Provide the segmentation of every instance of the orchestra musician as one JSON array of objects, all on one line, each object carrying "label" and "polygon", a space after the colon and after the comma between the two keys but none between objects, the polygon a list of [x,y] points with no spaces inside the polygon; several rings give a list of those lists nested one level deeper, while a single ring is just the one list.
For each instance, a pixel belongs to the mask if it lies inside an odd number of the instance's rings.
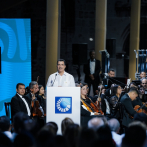
[{"label": "orchestra musician", "polygon": [[132,103],[132,101],[136,99],[137,96],[138,98],[138,92],[136,88],[132,87],[133,88],[130,88],[129,92],[125,94],[121,97],[120,102],[124,105],[124,109],[123,116],[122,124],[124,127],[128,127],[128,125],[131,121],[132,123],[132,118],[130,117],[132,117],[137,113],[134,109]]},{"label": "orchestra musician", "polygon": [[80,85],[81,89],[81,124],[83,125],[87,124],[87,123],[92,116],[97,115],[102,115],[99,113],[95,112],[93,108],[90,104],[91,102],[90,98],[85,97],[87,96],[87,91],[88,93],[86,84],[82,84]]}]

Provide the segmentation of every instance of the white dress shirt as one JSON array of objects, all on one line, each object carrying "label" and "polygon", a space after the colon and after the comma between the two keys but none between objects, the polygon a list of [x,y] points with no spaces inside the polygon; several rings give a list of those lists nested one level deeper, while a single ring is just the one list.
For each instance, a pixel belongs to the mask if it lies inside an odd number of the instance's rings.
[{"label": "white dress shirt", "polygon": [[48,79],[47,86],[48,87],[60,87],[58,86],[65,87],[75,87],[75,84],[74,77],[70,74],[66,72],[63,72],[65,73],[61,76],[58,72],[51,74]]},{"label": "white dress shirt", "polygon": [[25,104],[27,109],[28,115],[29,117],[31,115],[30,110],[28,104],[24,98],[22,97],[23,96],[17,93],[21,99],[22,99]]},{"label": "white dress shirt", "polygon": [[113,131],[111,131],[112,137],[115,142],[117,147],[120,147],[122,142],[122,140],[125,135],[124,134],[120,135]]},{"label": "white dress shirt", "polygon": [[90,59],[90,73],[93,74],[95,73],[95,58],[92,62]]}]

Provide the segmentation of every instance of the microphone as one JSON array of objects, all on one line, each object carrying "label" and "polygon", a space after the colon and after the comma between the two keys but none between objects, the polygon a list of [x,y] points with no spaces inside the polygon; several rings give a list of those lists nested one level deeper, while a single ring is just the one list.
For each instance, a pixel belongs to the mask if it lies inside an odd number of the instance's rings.
[{"label": "microphone", "polygon": [[53,87],[54,83],[56,79],[57,74],[55,74],[55,78],[53,83],[51,87]]}]

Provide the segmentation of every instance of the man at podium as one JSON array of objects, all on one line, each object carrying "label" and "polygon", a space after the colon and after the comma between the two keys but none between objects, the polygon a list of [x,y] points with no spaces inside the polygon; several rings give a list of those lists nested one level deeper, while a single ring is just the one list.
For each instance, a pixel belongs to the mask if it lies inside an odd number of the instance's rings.
[{"label": "man at podium", "polygon": [[59,59],[57,62],[57,69],[58,71],[50,75],[48,79],[47,86],[48,87],[75,87],[75,84],[74,77],[70,74],[66,72],[65,73],[66,63],[64,59]]}]

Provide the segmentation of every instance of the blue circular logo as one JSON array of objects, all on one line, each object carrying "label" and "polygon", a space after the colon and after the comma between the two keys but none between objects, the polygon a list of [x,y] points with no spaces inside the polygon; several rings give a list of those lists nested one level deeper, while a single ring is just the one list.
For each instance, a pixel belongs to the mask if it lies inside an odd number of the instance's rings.
[{"label": "blue circular logo", "polygon": [[56,104],[57,108],[60,112],[67,112],[71,107],[70,103],[70,99],[66,98],[60,98],[57,102]]}]

